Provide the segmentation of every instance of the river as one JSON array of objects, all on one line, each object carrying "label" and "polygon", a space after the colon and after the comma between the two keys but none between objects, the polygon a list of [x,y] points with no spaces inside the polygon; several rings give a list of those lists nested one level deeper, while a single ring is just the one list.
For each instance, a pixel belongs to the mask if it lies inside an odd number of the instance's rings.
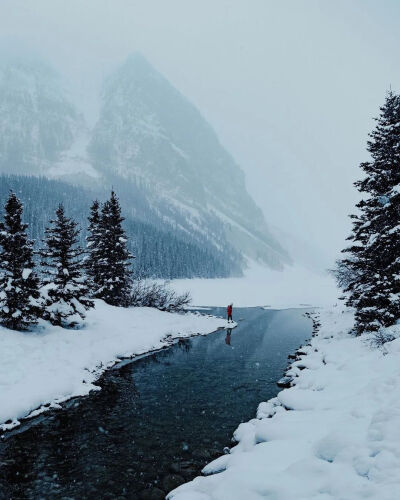
[{"label": "river", "polygon": [[[276,383],[287,365],[287,356],[311,337],[312,324],[301,309],[275,311],[258,308],[236,308],[234,312],[239,325],[230,332],[224,330],[205,336],[182,340],[169,348],[107,371],[99,382],[103,389],[85,398],[72,400],[65,409],[46,414],[25,423],[19,428],[6,434],[0,444],[0,499],[138,499],[163,499],[166,492],[199,474],[205,464],[223,453],[224,448],[232,445],[232,435],[238,424],[254,417],[259,403],[275,396],[279,390]],[[224,309],[214,308],[208,312],[223,316]]]}]

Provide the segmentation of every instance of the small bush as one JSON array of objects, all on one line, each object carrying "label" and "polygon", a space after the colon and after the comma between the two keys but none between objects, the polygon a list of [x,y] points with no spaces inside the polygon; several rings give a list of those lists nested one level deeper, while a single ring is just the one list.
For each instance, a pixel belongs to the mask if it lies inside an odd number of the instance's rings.
[{"label": "small bush", "polygon": [[347,289],[353,283],[357,280],[358,276],[357,272],[353,269],[349,263],[349,256],[347,260],[343,259],[336,260],[335,265],[333,269],[329,269],[328,271],[334,278],[339,288],[343,290]]},{"label": "small bush", "polygon": [[130,305],[138,307],[150,307],[158,309],[162,311],[175,312],[182,312],[187,305],[191,302],[190,294],[187,292],[181,295],[177,294],[175,291],[168,287],[168,283],[166,282],[161,283],[142,279],[135,281],[132,287]]},{"label": "small bush", "polygon": [[376,332],[373,333],[372,341],[373,345],[377,347],[381,347],[388,342],[395,340],[396,336],[391,332],[386,329],[381,329]]}]

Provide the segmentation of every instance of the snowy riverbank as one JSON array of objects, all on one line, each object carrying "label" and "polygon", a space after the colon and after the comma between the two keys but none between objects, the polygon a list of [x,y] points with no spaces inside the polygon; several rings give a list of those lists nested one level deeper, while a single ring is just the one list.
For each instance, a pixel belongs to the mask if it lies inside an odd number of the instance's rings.
[{"label": "snowy riverbank", "polygon": [[92,390],[99,390],[95,383],[101,374],[121,358],[144,353],[170,344],[173,338],[186,337],[198,334],[206,334],[227,325],[224,319],[189,313],[185,314],[174,314],[147,308],[119,308],[106,305],[103,301],[96,301],[96,308],[88,312],[85,329],[79,330],[67,330],[42,323],[43,327],[40,331],[23,333],[13,331],[0,327],[0,430],[9,429],[19,424],[18,420],[33,412],[30,416],[37,415],[50,407],[58,407],[59,403],[72,397],[86,395]]},{"label": "snowy riverbank", "polygon": [[[234,435],[238,443],[229,454],[219,458],[205,467],[204,472],[212,475],[197,478],[173,491],[167,496],[171,500],[259,500],[263,499],[284,500],[357,500],[364,498],[379,500],[393,500],[399,497],[400,485],[400,337],[381,348],[372,347],[369,337],[353,337],[347,334],[353,322],[353,313],[336,308],[321,310],[320,319],[322,325],[318,334],[304,350],[306,354],[293,363],[291,372],[296,375],[294,387],[280,392],[276,398],[259,406],[257,418],[240,425]],[[392,327],[395,336],[399,334],[400,327]]]}]

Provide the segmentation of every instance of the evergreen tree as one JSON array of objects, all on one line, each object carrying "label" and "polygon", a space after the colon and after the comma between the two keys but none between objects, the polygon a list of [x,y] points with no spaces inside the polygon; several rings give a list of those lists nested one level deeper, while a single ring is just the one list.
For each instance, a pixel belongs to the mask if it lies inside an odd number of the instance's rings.
[{"label": "evergreen tree", "polygon": [[368,195],[358,203],[359,215],[353,215],[353,231],[349,239],[353,244],[343,252],[347,254],[343,261],[350,271],[352,278],[346,289],[349,294],[347,304],[356,307],[356,329],[359,334],[365,331],[377,331],[380,327],[392,325],[400,316],[400,98],[389,91],[377,121],[377,127],[370,135],[368,146],[372,161],[362,163],[361,167],[366,174],[365,178],[355,183],[359,191]]},{"label": "evergreen tree", "polygon": [[49,320],[53,324],[61,326],[73,327],[77,325],[80,319],[84,319],[86,311],[93,306],[93,302],[87,298],[88,290],[84,277],[81,272],[83,250],[77,245],[79,232],[76,222],[70,218],[66,217],[63,205],[59,205],[55,219],[50,221],[51,226],[45,230],[45,246],[40,253],[43,259],[44,272],[47,277],[43,291],[45,302],[44,318]]},{"label": "evergreen tree", "polygon": [[22,222],[23,205],[12,191],[5,205],[4,222],[0,223],[0,270],[0,322],[7,327],[18,330],[24,330],[36,324],[41,311],[39,301],[39,281],[34,271],[33,250],[33,242],[28,239],[26,231],[28,225]]},{"label": "evergreen tree", "polygon": [[116,194],[112,190],[110,199],[105,202],[102,208],[99,226],[100,238],[98,244],[98,262],[100,267],[99,282],[99,288],[95,296],[102,299],[109,304],[118,306],[127,307],[130,302],[130,294],[132,286],[132,273],[130,264],[130,260],[133,258],[127,248],[127,240],[125,232],[122,227],[122,223],[124,219],[121,215],[121,208]]},{"label": "evergreen tree", "polygon": [[[122,210],[126,207],[127,213],[124,225],[128,239],[128,248],[135,256],[135,276],[169,279],[199,277],[226,277],[232,274],[240,276],[240,268],[243,262],[241,255],[226,242],[218,225],[211,224],[213,233],[220,234],[221,239],[213,241],[206,235],[201,236],[195,232],[191,234],[184,229],[180,217],[163,207],[163,216],[157,211],[153,211],[149,204],[145,205],[145,193],[140,194],[136,189],[133,204],[132,191],[126,192],[123,200],[120,199]],[[53,216],[54,208],[63,202],[65,212],[76,221],[82,229],[79,243],[86,247],[87,207],[92,204],[92,191],[62,182],[41,177],[31,177],[0,174],[0,199],[7,199],[10,190],[17,192],[24,201],[24,221],[29,224],[27,231],[29,239],[36,240],[35,247],[41,240],[49,219]],[[97,196],[104,198],[105,191],[98,190]],[[165,215],[172,224],[165,224]],[[173,220],[177,221],[172,225]]]},{"label": "evergreen tree", "polygon": [[90,287],[91,293],[95,297],[101,285],[101,270],[99,248],[101,238],[100,227],[100,221],[99,202],[95,199],[90,209],[90,214],[88,218],[88,234],[86,238],[88,254],[85,260],[86,273],[89,280],[88,286]]}]

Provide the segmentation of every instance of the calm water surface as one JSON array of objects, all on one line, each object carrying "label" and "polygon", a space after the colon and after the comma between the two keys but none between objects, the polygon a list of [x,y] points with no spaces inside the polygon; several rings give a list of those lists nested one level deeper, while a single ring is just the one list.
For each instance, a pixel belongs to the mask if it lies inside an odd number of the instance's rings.
[{"label": "calm water surface", "polygon": [[[287,356],[311,336],[311,321],[304,317],[304,310],[275,311],[258,308],[235,309],[235,319],[243,319],[232,332],[222,331],[206,336],[184,340],[170,348],[107,372],[100,382],[103,390],[88,397],[71,401],[68,409],[45,415],[29,422],[16,431],[8,433],[0,443],[0,499],[11,499],[123,499],[162,499],[167,491],[199,474],[204,464],[223,453],[223,447],[232,446],[231,437],[239,423],[254,417],[259,402],[275,396],[278,391],[276,384],[287,364]],[[225,310],[216,308],[209,312],[222,316]]]}]

